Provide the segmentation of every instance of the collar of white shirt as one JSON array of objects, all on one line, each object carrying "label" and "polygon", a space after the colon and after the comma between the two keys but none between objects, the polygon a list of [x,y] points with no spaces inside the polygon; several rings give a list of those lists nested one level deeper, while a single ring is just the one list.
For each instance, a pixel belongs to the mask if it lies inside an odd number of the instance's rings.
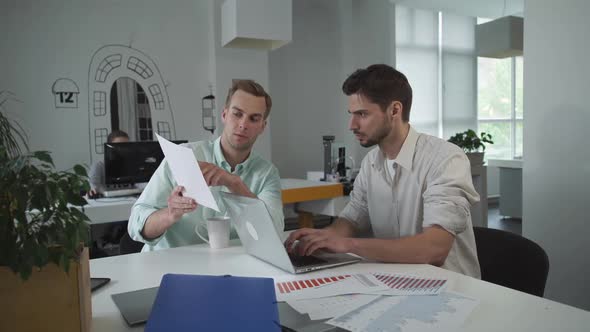
[{"label": "collar of white shirt", "polygon": [[[408,134],[395,160],[395,162],[407,170],[411,171],[413,166],[413,159],[417,141],[420,134],[414,130],[412,126],[410,126]],[[372,165],[375,169],[380,170],[385,163],[386,156],[385,156],[384,152],[380,151],[376,155],[375,159],[372,163]]]}]

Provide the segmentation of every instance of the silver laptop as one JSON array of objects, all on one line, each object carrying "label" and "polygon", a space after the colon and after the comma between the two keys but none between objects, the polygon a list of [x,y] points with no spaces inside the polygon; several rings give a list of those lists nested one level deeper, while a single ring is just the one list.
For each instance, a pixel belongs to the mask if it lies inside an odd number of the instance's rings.
[{"label": "silver laptop", "polygon": [[221,192],[225,205],[240,239],[247,253],[291,273],[301,273],[358,262],[361,258],[346,254],[321,253],[310,256],[296,256],[288,254],[280,237],[275,228],[265,204],[262,200]]}]

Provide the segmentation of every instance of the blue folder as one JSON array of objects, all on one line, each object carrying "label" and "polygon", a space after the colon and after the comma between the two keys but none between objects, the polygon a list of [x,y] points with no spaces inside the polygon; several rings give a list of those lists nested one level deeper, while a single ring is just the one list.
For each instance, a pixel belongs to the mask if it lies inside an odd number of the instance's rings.
[{"label": "blue folder", "polygon": [[273,278],[264,278],[225,276],[166,274],[162,279],[153,307],[145,328],[145,332],[168,331],[280,331],[279,318]]}]

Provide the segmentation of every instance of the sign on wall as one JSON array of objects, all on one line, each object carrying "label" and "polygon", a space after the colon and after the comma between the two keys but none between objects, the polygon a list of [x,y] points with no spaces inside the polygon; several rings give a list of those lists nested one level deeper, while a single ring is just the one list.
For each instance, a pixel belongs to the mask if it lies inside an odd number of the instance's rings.
[{"label": "sign on wall", "polygon": [[54,93],[55,105],[56,108],[78,108],[78,102],[79,88],[73,80],[66,78],[60,78],[53,83],[52,90],[53,95]]}]

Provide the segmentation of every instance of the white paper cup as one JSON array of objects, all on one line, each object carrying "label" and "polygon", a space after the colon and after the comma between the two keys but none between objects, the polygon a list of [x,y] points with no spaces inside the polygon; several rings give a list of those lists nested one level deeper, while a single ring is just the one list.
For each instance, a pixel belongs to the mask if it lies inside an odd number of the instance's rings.
[{"label": "white paper cup", "polygon": [[207,219],[207,228],[208,238],[206,238],[200,233],[199,229],[203,226],[200,222],[195,228],[196,235],[204,241],[208,243],[212,249],[219,249],[229,247],[230,223],[229,217],[213,217]]}]

